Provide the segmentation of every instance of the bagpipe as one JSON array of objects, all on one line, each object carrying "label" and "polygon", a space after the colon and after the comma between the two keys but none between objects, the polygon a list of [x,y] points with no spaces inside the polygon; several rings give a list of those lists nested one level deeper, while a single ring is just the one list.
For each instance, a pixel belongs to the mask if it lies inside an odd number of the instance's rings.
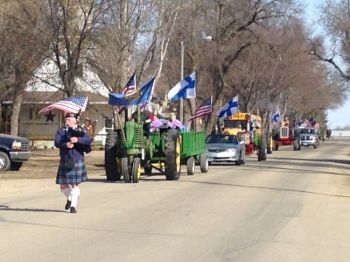
[{"label": "bagpipe", "polygon": [[[69,129],[68,127],[67,134],[68,140],[72,137],[83,137],[86,133],[85,129],[83,127],[79,126],[76,126],[78,127],[74,129],[70,127]],[[86,153],[90,153],[92,150],[91,144],[89,145],[84,145],[80,144],[76,143],[78,144],[74,144],[74,147],[78,150],[80,150]]]}]

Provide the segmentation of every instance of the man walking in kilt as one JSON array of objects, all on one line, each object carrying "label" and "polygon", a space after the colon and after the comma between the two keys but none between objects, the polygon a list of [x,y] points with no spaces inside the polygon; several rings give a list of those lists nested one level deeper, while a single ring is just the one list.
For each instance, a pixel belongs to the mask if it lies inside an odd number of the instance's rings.
[{"label": "man walking in kilt", "polygon": [[79,184],[87,180],[87,174],[84,159],[84,153],[92,142],[92,137],[86,132],[80,133],[79,137],[74,131],[78,128],[76,115],[72,113],[67,113],[65,116],[65,126],[57,130],[55,137],[55,146],[60,149],[60,163],[57,174],[56,180],[56,184],[59,184],[61,190],[67,199],[65,207],[66,211],[70,209],[70,213],[77,213],[76,209],[80,193]]}]

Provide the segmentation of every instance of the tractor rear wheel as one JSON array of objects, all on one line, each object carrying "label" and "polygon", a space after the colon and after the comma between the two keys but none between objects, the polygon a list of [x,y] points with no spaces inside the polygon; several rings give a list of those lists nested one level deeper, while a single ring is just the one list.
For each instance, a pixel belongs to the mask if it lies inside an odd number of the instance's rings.
[{"label": "tractor rear wheel", "polygon": [[130,183],[131,181],[128,168],[128,159],[127,157],[123,157],[121,160],[121,174],[123,177],[125,183]]},{"label": "tractor rear wheel", "polygon": [[106,177],[108,181],[119,181],[121,177],[121,175],[117,166],[117,160],[116,162],[117,152],[117,145],[116,147],[117,139],[117,131],[112,130],[107,133],[107,135],[105,149],[105,165]]},{"label": "tractor rear wheel", "polygon": [[139,157],[135,157],[133,160],[132,168],[132,172],[131,176],[132,176],[133,183],[138,183],[140,179],[141,169],[141,159]]},{"label": "tractor rear wheel", "polygon": [[164,136],[165,144],[164,148],[165,158],[165,175],[167,180],[178,180],[180,177],[181,162],[180,155],[180,136],[177,130],[173,129],[169,129],[165,135]]}]

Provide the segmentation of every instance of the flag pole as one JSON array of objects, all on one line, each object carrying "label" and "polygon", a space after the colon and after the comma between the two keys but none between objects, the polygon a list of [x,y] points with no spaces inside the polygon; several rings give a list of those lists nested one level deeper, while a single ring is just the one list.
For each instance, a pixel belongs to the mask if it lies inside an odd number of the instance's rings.
[{"label": "flag pole", "polygon": [[[181,81],[184,77],[184,43],[185,42],[181,41],[181,79],[180,77]],[[183,107],[183,98],[180,98],[179,111],[179,120],[180,120],[182,124],[183,122],[183,116],[184,112]]]}]

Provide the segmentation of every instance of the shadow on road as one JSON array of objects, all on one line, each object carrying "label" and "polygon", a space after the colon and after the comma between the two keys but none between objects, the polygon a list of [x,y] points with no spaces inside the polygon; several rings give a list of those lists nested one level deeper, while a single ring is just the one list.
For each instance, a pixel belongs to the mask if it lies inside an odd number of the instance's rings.
[{"label": "shadow on road", "polygon": [[103,177],[99,178],[88,178],[87,181],[84,182],[87,183],[85,182],[90,183],[88,182],[96,183],[124,183],[124,181],[122,180],[112,181],[108,181],[104,175]]},{"label": "shadow on road", "polygon": [[[246,170],[250,168],[251,169],[257,170],[261,170],[261,168],[265,168],[268,169],[292,171],[298,173],[312,173],[320,175],[325,174],[331,175],[346,176],[350,176],[350,174],[339,173],[337,172],[323,171],[311,169],[305,169],[307,168],[300,169],[296,168],[292,168],[277,166],[268,165],[264,165],[254,166],[251,165],[247,166]],[[301,164],[295,164],[295,166],[303,167],[308,166],[315,166],[313,165],[308,165],[304,164],[300,165]],[[292,165],[292,163],[290,162],[285,162],[285,164]],[[273,164],[273,161],[268,161],[272,164]],[[282,162],[277,162],[280,163]]]},{"label": "shadow on road", "polygon": [[323,162],[334,163],[341,164],[350,165],[350,160],[346,160],[328,159],[312,159],[294,158],[288,158],[278,157],[274,157],[274,159],[282,160],[297,161],[310,161]]},{"label": "shadow on road", "polygon": [[48,212],[63,213],[61,212],[66,213],[66,211],[60,210],[41,209],[27,208],[12,208],[8,206],[4,206],[0,205],[0,211],[14,211],[31,212]]},{"label": "shadow on road", "polygon": [[350,196],[348,195],[331,194],[318,192],[302,190],[295,189],[279,188],[267,187],[248,185],[233,184],[223,183],[214,182],[200,181],[185,181],[181,180],[183,181],[179,181],[179,183],[195,183],[208,185],[219,186],[237,187],[241,188],[258,189],[267,190],[278,191],[289,192],[300,193],[317,195],[334,197],[345,198],[349,198],[350,200]]}]

